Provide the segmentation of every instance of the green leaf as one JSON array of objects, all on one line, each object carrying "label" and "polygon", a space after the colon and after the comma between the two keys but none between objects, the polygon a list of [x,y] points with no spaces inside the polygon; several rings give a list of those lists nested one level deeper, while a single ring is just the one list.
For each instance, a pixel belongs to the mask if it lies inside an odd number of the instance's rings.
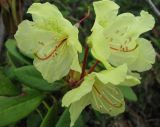
[{"label": "green leaf", "polygon": [[26,65],[27,63],[27,65],[31,64],[26,57],[21,54],[17,49],[16,45],[16,41],[12,39],[8,39],[6,43],[5,44],[6,47],[12,61],[17,65]]},{"label": "green leaf", "polygon": [[9,79],[9,78],[4,75],[3,72],[2,73],[0,69],[0,96],[14,96],[19,94],[20,92],[20,90],[13,84],[12,83]]},{"label": "green leaf", "polygon": [[34,112],[30,114],[27,118],[27,127],[39,127],[42,120],[42,119],[38,113],[36,112]]},{"label": "green leaf", "polygon": [[135,93],[132,89],[132,88],[125,86],[118,86],[118,87],[121,91],[126,99],[130,100],[131,101],[137,101],[137,97]]},{"label": "green leaf", "polygon": [[43,94],[39,92],[34,90],[29,90],[31,91],[25,91],[27,92],[23,94],[25,95],[21,95],[16,97],[0,97],[0,126],[5,126],[20,120],[21,119],[25,117],[30,114],[33,110],[37,108],[37,107],[41,102],[44,96]]},{"label": "green leaf", "polygon": [[[71,123],[70,118],[70,114],[68,109],[66,109],[61,116],[55,127],[70,127],[70,121]],[[78,120],[76,122],[74,126],[75,127],[84,127],[84,124],[82,116],[80,116]]]},{"label": "green leaf", "polygon": [[4,73],[9,79],[14,81],[15,79],[16,81],[15,70],[16,68],[13,66],[9,67],[3,67],[3,69],[2,69]]},{"label": "green leaf", "polygon": [[65,127],[63,126],[67,127],[70,127],[70,116],[69,111],[70,110],[66,109],[61,116],[59,120],[56,125],[56,127]]},{"label": "green leaf", "polygon": [[32,88],[39,89],[37,90],[52,91],[56,91],[58,90],[65,85],[64,82],[60,81],[58,83],[58,81],[51,84],[49,83],[45,80],[43,78],[40,73],[41,72],[39,72],[34,68],[36,67],[29,65],[31,66],[26,66],[16,69],[15,70],[15,74],[18,80],[26,85]]},{"label": "green leaf", "polygon": [[48,110],[47,114],[43,120],[40,126],[41,127],[52,127],[50,126],[54,127],[58,119],[58,106],[56,103]]}]

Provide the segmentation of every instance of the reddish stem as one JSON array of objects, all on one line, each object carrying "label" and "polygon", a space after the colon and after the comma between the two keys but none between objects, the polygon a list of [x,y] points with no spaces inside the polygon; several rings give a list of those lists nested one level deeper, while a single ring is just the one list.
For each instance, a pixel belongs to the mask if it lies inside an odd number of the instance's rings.
[{"label": "reddish stem", "polygon": [[101,62],[97,60],[95,64],[89,69],[88,74],[89,74],[94,71],[95,67]]},{"label": "reddish stem", "polygon": [[89,48],[88,45],[85,49],[85,53],[82,66],[82,72],[80,78],[81,80],[85,75],[85,71],[87,62],[87,58],[89,53]]},{"label": "reddish stem", "polygon": [[79,85],[80,87],[80,85],[84,80],[84,76],[83,78],[76,82],[72,85],[73,88],[77,88]]},{"label": "reddish stem", "polygon": [[90,14],[90,10],[89,8],[87,14],[84,14],[86,15],[75,24],[76,27],[79,27],[82,22],[88,18],[89,18]]},{"label": "reddish stem", "polygon": [[88,9],[88,11],[86,15],[84,15],[86,16],[82,18],[78,23],[79,24],[80,24],[90,16],[90,9]]},{"label": "reddish stem", "polygon": [[[88,74],[89,74],[94,71],[95,68],[100,62],[97,60],[95,64],[92,66],[88,72]],[[84,80],[85,75],[81,78],[80,79],[80,80],[76,82],[76,85],[75,83],[74,87],[78,87]]]}]

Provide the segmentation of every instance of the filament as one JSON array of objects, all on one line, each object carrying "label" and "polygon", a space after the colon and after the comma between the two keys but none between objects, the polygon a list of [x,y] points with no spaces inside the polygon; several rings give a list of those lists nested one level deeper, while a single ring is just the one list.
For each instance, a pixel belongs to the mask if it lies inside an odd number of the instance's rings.
[{"label": "filament", "polygon": [[119,103],[119,105],[113,104],[113,102],[109,99],[106,97],[104,97],[96,87],[97,86],[93,86],[93,87],[100,97],[102,97],[102,99],[103,99],[112,106],[116,108],[120,108],[122,105],[122,103]]},{"label": "filament", "polygon": [[116,48],[110,46],[110,49],[117,51],[124,52],[131,52],[137,49],[139,45],[138,44],[132,49],[128,49],[128,47],[122,48],[122,47],[121,45],[120,49]]},{"label": "filament", "polygon": [[41,60],[46,60],[53,56],[54,54],[57,55],[56,50],[57,52],[57,50],[67,39],[68,38],[64,38],[64,39],[60,41],[58,45],[55,46],[51,52],[51,54],[50,52],[47,56],[43,57],[38,56],[38,54],[36,52],[35,55],[36,57]]}]

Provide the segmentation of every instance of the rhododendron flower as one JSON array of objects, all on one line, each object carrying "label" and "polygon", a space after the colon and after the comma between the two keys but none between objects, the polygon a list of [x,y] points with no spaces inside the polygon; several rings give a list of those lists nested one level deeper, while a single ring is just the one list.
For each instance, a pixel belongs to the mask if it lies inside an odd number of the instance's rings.
[{"label": "rhododendron flower", "polygon": [[34,58],[34,64],[38,71],[39,70],[42,74],[43,78],[47,80],[49,82],[53,82],[62,78],[67,75],[70,69],[78,71],[82,71],[81,70],[78,60],[78,52],[81,52],[81,46],[78,39],[78,29],[74,26],[67,20],[65,19],[57,8],[57,7],[48,3],[43,4],[39,3],[35,3],[29,8],[28,13],[32,14],[33,21],[24,20],[19,26],[18,29],[17,33],[15,35],[15,39],[16,37],[18,47],[22,53],[32,58]]},{"label": "rhododendron flower", "polygon": [[103,0],[101,1],[95,2],[93,3],[96,16],[96,19],[93,27],[91,36],[88,39],[88,43],[92,49],[92,53],[94,57],[101,61],[107,68],[108,66],[108,62],[113,65],[116,66],[126,63],[128,66],[129,70],[137,71],[140,72],[148,70],[152,67],[152,65],[155,61],[155,57],[156,55],[154,50],[151,44],[148,40],[145,39],[140,37],[140,35],[152,29],[155,23],[154,19],[148,12],[142,11],[139,16],[134,16],[133,14],[129,13],[125,13],[117,15],[118,13],[119,6],[115,3],[113,1],[107,0]]},{"label": "rhododendron flower", "polygon": [[107,113],[111,115],[111,116],[115,116],[125,111],[125,104],[123,95],[119,88],[116,86],[133,86],[139,84],[140,82],[137,78],[127,75],[127,65],[125,64],[120,66],[116,68],[108,70],[104,70],[104,71],[98,73],[94,72],[88,75],[84,78],[84,80],[80,86],[66,93],[62,100],[62,106],[70,107],[69,112],[70,110],[71,120],[71,126],[73,126],[78,117],[82,111],[85,107],[91,104],[92,107],[96,110],[102,113]]}]

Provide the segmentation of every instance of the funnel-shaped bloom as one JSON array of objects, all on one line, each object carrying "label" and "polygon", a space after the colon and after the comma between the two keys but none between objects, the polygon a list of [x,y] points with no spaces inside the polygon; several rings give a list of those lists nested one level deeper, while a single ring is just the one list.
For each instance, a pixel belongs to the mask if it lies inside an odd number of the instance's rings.
[{"label": "funnel-shaped bloom", "polygon": [[117,115],[123,112],[124,112],[125,106],[123,94],[117,86],[119,85],[123,85],[132,86],[139,84],[140,82],[137,78],[127,75],[127,64],[126,66],[125,64],[111,70],[106,70],[99,73],[94,72],[86,76],[84,80],[80,86],[66,93],[62,100],[62,105],[68,107],[70,106],[70,109],[69,109],[71,117],[71,126],[73,126],[78,117],[82,111],[85,107],[91,104],[92,107],[96,110],[102,113],[107,113],[113,116]]},{"label": "funnel-shaped bloom", "polygon": [[125,13],[118,15],[117,16],[119,7],[117,4],[112,1],[108,0],[101,0],[103,1],[94,2],[94,8],[96,16],[96,19],[94,25],[92,29],[92,33],[88,40],[89,45],[92,47],[92,54],[105,65],[108,60],[112,65],[117,66],[122,64],[125,63],[128,65],[129,70],[137,71],[141,72],[150,69],[152,65],[155,61],[155,52],[150,42],[147,40],[143,38],[139,38],[140,35],[152,29],[155,23],[154,19],[148,12],[142,11],[139,16],[135,16],[130,13]]},{"label": "funnel-shaped bloom", "polygon": [[29,8],[28,13],[32,14],[33,21],[24,20],[26,21],[24,21],[19,25],[17,33],[15,35],[15,39],[16,37],[18,47],[22,53],[32,58],[34,58],[34,64],[37,69],[41,72],[43,77],[49,82],[53,82],[60,79],[66,75],[69,71],[70,69],[78,71],[80,71],[80,68],[78,60],[78,52],[81,52],[81,46],[78,39],[78,29],[74,26],[67,20],[64,18],[56,6],[52,5],[48,3],[43,4],[39,3],[35,3]]}]

